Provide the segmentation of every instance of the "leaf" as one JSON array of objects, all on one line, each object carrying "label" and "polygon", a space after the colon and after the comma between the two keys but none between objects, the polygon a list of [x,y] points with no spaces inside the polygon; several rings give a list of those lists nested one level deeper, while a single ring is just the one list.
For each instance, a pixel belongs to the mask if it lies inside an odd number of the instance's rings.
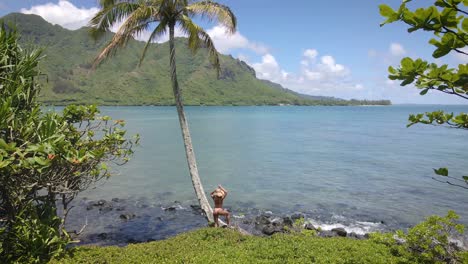
[{"label": "leaf", "polygon": [[428,88],[424,89],[420,92],[420,95],[424,95],[427,94],[428,90],[430,89]]},{"label": "leaf", "polygon": [[399,18],[399,14],[393,10],[393,9],[386,5],[383,4],[379,6],[380,14],[385,17],[387,18],[387,20],[380,24],[380,26],[397,21]]},{"label": "leaf", "polygon": [[385,17],[389,17],[397,13],[392,9],[392,8],[387,5],[383,4],[382,4],[379,6],[380,14]]},{"label": "leaf", "polygon": [[437,169],[433,169],[435,173],[436,174],[442,176],[448,176],[448,169],[446,168],[441,168]]},{"label": "leaf", "polygon": [[435,58],[439,58],[448,54],[451,50],[451,49],[444,46],[443,46],[439,48],[434,51],[432,55]]},{"label": "leaf", "polygon": [[462,23],[462,27],[463,31],[468,32],[468,18],[465,18]]},{"label": "leaf", "polygon": [[43,166],[47,164],[47,160],[41,158],[37,156],[35,156],[34,159],[34,161],[38,164]]}]

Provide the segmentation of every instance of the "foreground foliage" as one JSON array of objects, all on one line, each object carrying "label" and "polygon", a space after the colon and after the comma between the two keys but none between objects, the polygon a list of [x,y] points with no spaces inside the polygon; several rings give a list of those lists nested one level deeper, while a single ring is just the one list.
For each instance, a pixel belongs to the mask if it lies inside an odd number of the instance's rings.
[{"label": "foreground foliage", "polygon": [[[56,259],[51,263],[414,263],[418,260],[395,254],[393,246],[389,246],[375,240],[358,240],[340,237],[332,238],[322,238],[307,234],[277,234],[270,237],[244,236],[230,229],[204,228],[177,236],[166,240],[139,244],[129,245],[125,247],[79,247],[63,259]],[[464,253],[459,255],[461,263],[468,263],[468,254]],[[419,263],[430,263],[423,261]]]},{"label": "foreground foliage", "polygon": [[112,122],[109,117],[101,117],[96,106],[69,106],[64,109],[62,114],[53,111],[45,112],[37,100],[39,89],[36,80],[40,74],[37,67],[41,54],[40,50],[25,51],[18,44],[18,35],[15,30],[7,30],[4,26],[0,26],[0,183],[0,259],[4,262],[18,262],[22,263],[43,262],[62,253],[72,237],[64,228],[71,202],[79,192],[85,190],[94,183],[111,175],[105,162],[125,163],[133,152],[132,147],[134,142],[125,138],[125,130],[121,129],[123,121]]},{"label": "foreground foliage", "polygon": [[291,235],[277,234],[271,237],[244,236],[233,230],[214,228],[205,228],[183,234],[167,240],[131,245],[124,247],[79,247],[70,255],[63,259],[56,260],[51,263],[399,263],[403,258],[393,256],[389,247],[369,240],[357,240],[345,238],[321,238],[302,234]]},{"label": "foreground foliage", "polygon": [[[431,32],[434,37],[428,42],[435,48],[432,56],[437,59],[451,53],[455,53],[460,56],[460,60],[468,58],[468,19],[467,17],[468,0],[435,0],[433,5],[426,8],[419,8],[414,11],[408,8],[409,0],[403,0],[397,11],[386,5],[380,5],[380,14],[387,19],[381,25],[400,21],[409,26],[408,33],[420,30]],[[451,95],[468,100],[468,64],[462,63],[455,68],[451,68],[446,64],[440,66],[435,63],[430,63],[420,58],[414,59],[408,57],[401,59],[401,65],[396,68],[389,66],[389,79],[402,81],[401,86],[413,84],[416,88],[421,90],[420,94],[425,95],[430,91],[436,91]],[[408,127],[419,123],[468,130],[468,113],[446,113],[441,111],[423,113],[410,115]],[[449,176],[447,168],[433,169],[436,174],[447,178],[446,183],[463,188],[468,189],[468,176],[456,177]]]},{"label": "foreground foliage", "polygon": [[450,240],[450,236],[457,235],[464,233],[464,226],[455,222],[460,218],[453,211],[449,211],[446,217],[441,217],[436,215],[428,217],[426,220],[409,229],[407,234],[400,230],[395,233],[375,234],[371,234],[371,239],[376,242],[384,244],[390,247],[393,254],[403,258],[408,262],[423,263],[466,263],[468,260],[466,252],[461,254],[455,245]]}]

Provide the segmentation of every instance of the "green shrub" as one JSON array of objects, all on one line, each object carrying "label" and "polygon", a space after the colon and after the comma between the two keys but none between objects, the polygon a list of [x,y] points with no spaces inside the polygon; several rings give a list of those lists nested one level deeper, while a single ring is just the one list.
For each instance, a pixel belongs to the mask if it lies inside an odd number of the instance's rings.
[{"label": "green shrub", "polygon": [[434,216],[430,216],[424,221],[409,229],[406,234],[400,230],[395,233],[377,234],[379,233],[371,234],[371,239],[377,243],[385,244],[390,247],[393,254],[404,258],[411,262],[424,263],[457,263],[466,257],[466,253],[457,251],[457,247],[449,241],[449,236],[456,234],[462,234],[464,231],[464,226],[455,222],[460,217],[453,211],[449,211],[446,217]]},{"label": "green shrub", "polygon": [[369,240],[358,240],[340,237],[332,238],[326,238],[307,236],[300,234],[276,234],[270,237],[245,236],[233,230],[216,228],[204,228],[182,234],[166,240],[130,245],[123,247],[79,247],[71,254],[61,259],[56,259],[51,263],[108,263],[216,263],[220,264],[225,263],[315,263],[400,263],[405,259],[391,254],[389,247]]},{"label": "green shrub", "polygon": [[33,206],[31,205],[21,212],[16,218],[12,226],[12,232],[5,238],[11,240],[9,244],[11,246],[4,256],[6,262],[29,263],[43,263],[48,262],[51,258],[59,256],[64,252],[69,240],[69,236],[62,236],[58,228],[63,220],[54,213],[55,209],[44,205],[39,205]]},{"label": "green shrub", "polygon": [[[106,163],[124,164],[133,152],[132,147],[135,141],[126,139],[123,120],[112,121],[110,117],[100,116],[97,106],[67,106],[61,114],[53,111],[45,112],[37,100],[40,87],[35,81],[40,73],[37,68],[42,53],[38,50],[26,51],[18,45],[19,36],[14,29],[7,29],[0,25],[0,184],[0,261],[5,262],[44,262],[63,251],[70,238],[64,228],[71,203],[78,193],[85,190],[98,181],[110,176]],[[58,205],[60,209],[61,215],[56,214]]]}]

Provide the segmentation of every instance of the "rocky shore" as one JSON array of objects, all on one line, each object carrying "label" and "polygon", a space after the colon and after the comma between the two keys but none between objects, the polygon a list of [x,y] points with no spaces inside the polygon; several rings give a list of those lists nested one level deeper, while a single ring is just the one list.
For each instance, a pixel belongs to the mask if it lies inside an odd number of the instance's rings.
[{"label": "rocky shore", "polygon": [[[164,239],[187,231],[206,226],[206,221],[199,206],[185,202],[174,201],[169,203],[155,203],[145,198],[114,198],[110,200],[90,200],[85,197],[75,202],[75,207],[70,213],[66,228],[71,232],[80,230],[85,226],[83,233],[77,237],[79,241],[78,245],[123,245]],[[305,232],[312,232],[316,235],[323,237],[333,237],[338,236],[359,239],[367,239],[366,228],[355,229],[339,224],[324,224],[311,220],[314,216],[306,212],[298,212],[278,214],[249,207],[245,208],[228,208],[232,213],[232,225],[240,227],[253,235],[268,236],[278,233]],[[385,230],[384,221],[376,223],[368,223],[375,226],[374,230],[368,231]]]}]

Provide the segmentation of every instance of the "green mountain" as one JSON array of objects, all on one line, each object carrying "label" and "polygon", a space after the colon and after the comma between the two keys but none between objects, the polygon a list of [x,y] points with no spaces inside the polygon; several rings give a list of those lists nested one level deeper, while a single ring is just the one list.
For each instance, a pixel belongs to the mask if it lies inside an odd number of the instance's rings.
[{"label": "green mountain", "polygon": [[[12,13],[2,18],[8,23],[15,24],[20,34],[23,45],[27,47],[43,47],[45,56],[39,66],[44,75],[40,82],[44,85],[39,99],[48,104],[93,103],[104,105],[173,105],[174,101],[170,83],[168,43],[154,44],[149,48],[142,66],[137,66],[145,43],[135,40],[129,41],[128,45],[94,71],[91,71],[91,65],[94,58],[112,36],[110,32],[101,40],[95,41],[89,37],[87,27],[72,31],[46,22],[41,16]],[[215,71],[209,62],[206,50],[201,49],[194,56],[186,46],[185,38],[177,38],[176,43],[176,57],[179,82],[183,91],[184,103],[188,105],[267,105],[290,104],[298,105],[351,104],[351,101],[331,99],[325,97],[317,98],[301,95],[272,82],[256,79],[254,70],[244,62],[230,56],[220,55],[222,71],[218,80]],[[366,104],[390,104],[390,101],[366,101]]]}]

